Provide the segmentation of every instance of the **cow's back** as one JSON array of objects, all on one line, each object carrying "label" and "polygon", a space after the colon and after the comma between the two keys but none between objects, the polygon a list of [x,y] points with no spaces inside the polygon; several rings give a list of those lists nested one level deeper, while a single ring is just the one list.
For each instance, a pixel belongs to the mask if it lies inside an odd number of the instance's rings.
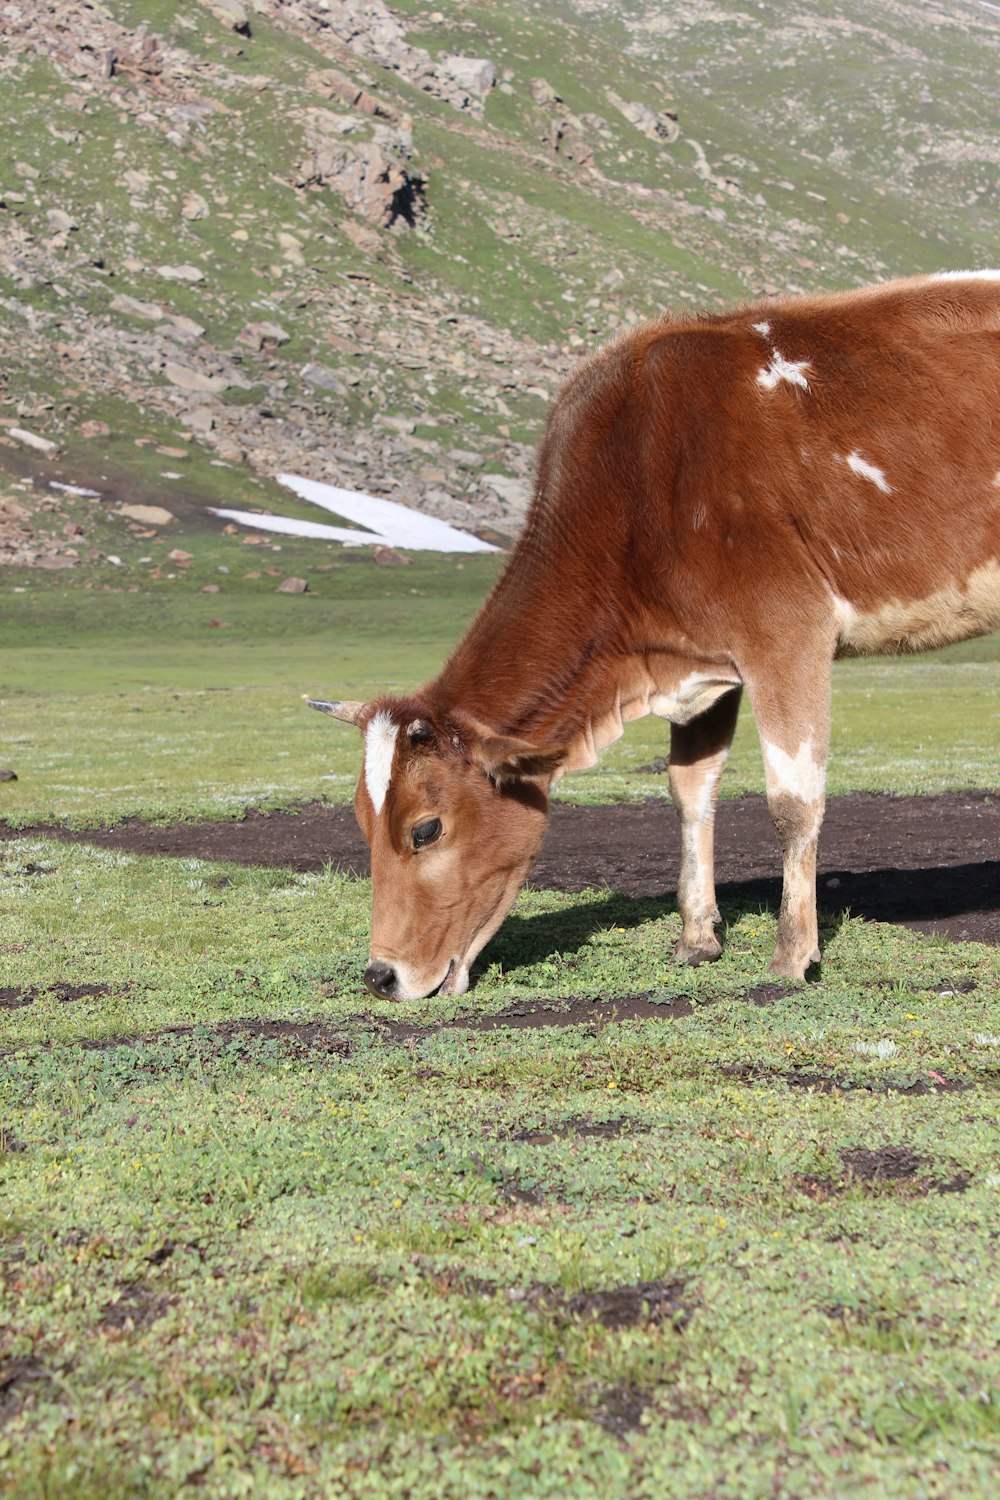
[{"label": "cow's back", "polygon": [[921,649],[1000,627],[1000,272],[989,276],[919,278],[832,296],[777,300],[700,320],[660,320],[635,329],[587,362],[566,388],[550,422],[541,462],[540,518],[562,536],[572,532],[622,557],[624,585],[655,612],[658,595],[677,629],[704,638],[728,629],[734,610],[760,631],[794,628],[796,613],[836,604],[843,652]]}]

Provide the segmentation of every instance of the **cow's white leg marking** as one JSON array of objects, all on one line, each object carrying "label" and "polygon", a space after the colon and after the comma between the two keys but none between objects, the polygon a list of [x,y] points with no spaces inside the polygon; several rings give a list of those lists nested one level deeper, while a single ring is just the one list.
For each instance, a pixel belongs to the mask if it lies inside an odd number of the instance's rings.
[{"label": "cow's white leg marking", "polygon": [[714,929],[720,919],[716,901],[714,879],[714,816],[720,780],[735,729],[741,696],[738,686],[689,723],[672,724],[669,773],[671,794],[681,822],[681,863],[678,884],[678,906],[682,920],[682,935],[675,947],[674,958],[694,964],[719,957],[722,947]]},{"label": "cow's white leg marking", "polygon": [[388,790],[399,727],[387,712],[382,711],[374,715],[366,730],[364,775],[366,786],[376,814],[381,812]]},{"label": "cow's white leg marking", "polygon": [[875,484],[883,493],[891,494],[892,490],[882,470],[868,462],[856,451],[847,456],[846,462],[853,472]]},{"label": "cow's white leg marking", "polygon": [[793,795],[805,802],[815,804],[823,799],[825,788],[825,764],[817,764],[811,738],[801,742],[794,756],[790,755],[779,746],[763,740],[768,785],[774,786],[779,793]]},{"label": "cow's white leg marking", "polygon": [[808,361],[789,362],[776,350],[772,350],[770,364],[758,372],[756,379],[758,384],[772,392],[782,380],[809,391],[808,380],[803,372],[811,368]]},{"label": "cow's white leg marking", "polygon": [[781,841],[783,853],[783,886],[772,972],[786,978],[803,979],[809,966],[820,959],[815,889],[817,842],[825,805],[825,768],[828,742],[830,677],[833,640],[821,638],[795,659],[766,662],[760,672],[747,677],[763,750],[769,811]]}]

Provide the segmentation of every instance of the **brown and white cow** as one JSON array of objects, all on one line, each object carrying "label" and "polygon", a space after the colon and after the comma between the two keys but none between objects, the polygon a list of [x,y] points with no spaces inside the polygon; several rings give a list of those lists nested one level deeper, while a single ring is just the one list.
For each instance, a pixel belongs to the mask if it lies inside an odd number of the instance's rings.
[{"label": "brown and white cow", "polygon": [[837,656],[922,650],[1000,627],[1000,270],[925,276],[835,295],[779,300],[699,319],[662,319],[631,330],[588,360],[567,384],[551,412],[539,458],[536,493],[523,533],[497,585],[441,673],[412,697],[313,705],[359,726],[365,759],[354,805],[372,854],[373,902],[368,988],[379,997],[404,999],[465,992],[471,963],[507,914],[542,842],[550,787],[563,773],[592,765],[630,720],[652,712],[670,721],[670,787],[683,829],[678,901],[683,927],[674,956],[694,964],[720,955],[713,867],[713,812],[744,686],[749,694],[762,742],[769,807],[784,849],[784,878],[773,973],[798,980],[819,957],[815,891],[816,843],[823,811],[832,662]]}]

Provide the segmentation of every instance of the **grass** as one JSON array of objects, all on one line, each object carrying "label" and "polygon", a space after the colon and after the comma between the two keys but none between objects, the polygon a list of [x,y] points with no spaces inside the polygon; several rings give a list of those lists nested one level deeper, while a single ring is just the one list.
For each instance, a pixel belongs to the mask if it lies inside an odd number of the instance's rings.
[{"label": "grass", "polygon": [[[248,806],[281,807],[309,800],[350,801],[358,769],[357,735],[304,709],[303,693],[355,697],[416,687],[436,672],[496,575],[496,559],[415,557],[408,568],[377,569],[366,554],[291,539],[250,547],[242,539],[187,531],[183,540],[194,561],[165,578],[167,541],[138,543],[112,530],[122,566],[58,579],[28,573],[4,595],[5,654],[0,673],[0,719],[4,758],[20,779],[3,785],[0,817],[19,826],[54,821],[84,826],[136,816],[157,819],[239,816]],[[1000,638],[993,637],[912,661],[845,662],[836,667],[829,786],[832,794],[861,789],[903,794],[995,785]],[[638,771],[668,750],[667,725],[652,717],[634,724],[594,771],[566,778],[558,794],[582,802],[666,795],[665,776]],[[726,796],[763,790],[761,757],[751,713],[745,709],[724,783]],[[275,585],[289,574],[308,578],[308,594],[278,595]],[[218,583],[221,593],[203,595],[205,583]]]},{"label": "grass", "polygon": [[[11,1497],[160,1497],[196,1486],[208,1496],[345,1496],[761,1496],[837,1496],[858,1491],[947,1500],[985,1494],[1000,1452],[996,1386],[1000,969],[997,953],[847,918],[824,918],[822,980],[787,992],[760,991],[774,939],[774,915],[733,904],[720,964],[681,972],[668,961],[679,918],[663,902],[528,890],[485,953],[470,997],[389,1007],[362,995],[369,890],[344,877],[143,858],[31,837],[2,848],[0,962],[0,1474]],[[394,571],[314,543],[247,543],[187,528],[188,568],[155,561],[168,546],[115,533],[121,566],[13,576],[4,594],[3,751],[21,778],[2,787],[8,821],[113,822],[126,815],[237,817],[245,806],[348,799],[358,764],[355,736],[304,710],[299,693],[410,686],[433,672],[490,583],[496,560],[420,558]],[[910,662],[843,663],[835,685],[834,788],[988,785],[994,763],[997,640]],[[665,726],[645,720],[595,774],[570,781],[571,797],[662,794],[663,779],[633,769],[666,748]],[[583,998],[593,1018],[577,1024],[482,1028],[512,1005],[549,1011]],[[730,792],[760,787],[759,755],[748,716],[731,765]],[[608,1020],[608,1005],[638,993],[663,1006],[662,1018]],[[285,573],[309,577],[307,595],[274,593]]]},{"label": "grass", "polygon": [[[343,878],[144,859],[32,839],[4,851],[3,984],[33,999],[3,1015],[0,1103],[3,1155],[0,1468],[11,1496],[166,1495],[195,1484],[207,1495],[515,1496],[771,1495],[777,1470],[789,1495],[983,1495],[1000,1449],[995,1356],[1000,1327],[995,1288],[1000,1173],[995,1134],[1000,988],[997,953],[848,920],[827,928],[823,983],[753,1004],[773,938],[773,918],[732,907],[725,958],[713,968],[679,973],[665,959],[679,923],[657,903],[528,891],[492,949],[476,991],[462,1002],[374,1006],[357,992],[366,939],[367,887]],[[553,997],[629,995],[639,989],[665,1005],[662,1021],[471,1031],[462,1020]],[[912,1154],[910,1173],[882,1181],[846,1164],[879,1147]],[[253,1034],[252,1022],[320,1023],[307,1040]],[[615,1287],[628,1312],[620,1326],[602,1310]],[[837,1091],[791,1086],[799,1073],[830,1079]],[[689,1015],[670,1014],[681,993],[695,1002]],[[67,1000],[66,982],[97,991]],[[385,1026],[410,1021],[409,1040]]]}]

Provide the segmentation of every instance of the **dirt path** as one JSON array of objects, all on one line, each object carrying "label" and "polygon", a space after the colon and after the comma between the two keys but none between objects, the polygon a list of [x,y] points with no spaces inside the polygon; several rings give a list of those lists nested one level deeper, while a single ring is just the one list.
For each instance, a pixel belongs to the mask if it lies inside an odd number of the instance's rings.
[{"label": "dirt path", "polygon": [[[1000,944],[1000,795],[974,792],[909,799],[866,794],[830,799],[820,845],[819,898],[823,909],[892,922],[955,939]],[[316,804],[292,814],[251,813],[242,821],[157,827],[130,822],[112,830],[77,832],[49,828],[26,830],[133,852],[315,870],[328,863],[356,874],[368,874],[368,854],[351,809]],[[566,891],[607,887],[635,897],[672,895],[679,861],[678,822],[670,806],[659,802],[598,807],[556,806],[532,879],[533,885]],[[717,873],[720,902],[758,901],[776,910],[780,895],[780,861],[776,838],[762,798],[750,797],[720,804],[717,828]],[[20,836],[0,827],[0,841]]]}]

